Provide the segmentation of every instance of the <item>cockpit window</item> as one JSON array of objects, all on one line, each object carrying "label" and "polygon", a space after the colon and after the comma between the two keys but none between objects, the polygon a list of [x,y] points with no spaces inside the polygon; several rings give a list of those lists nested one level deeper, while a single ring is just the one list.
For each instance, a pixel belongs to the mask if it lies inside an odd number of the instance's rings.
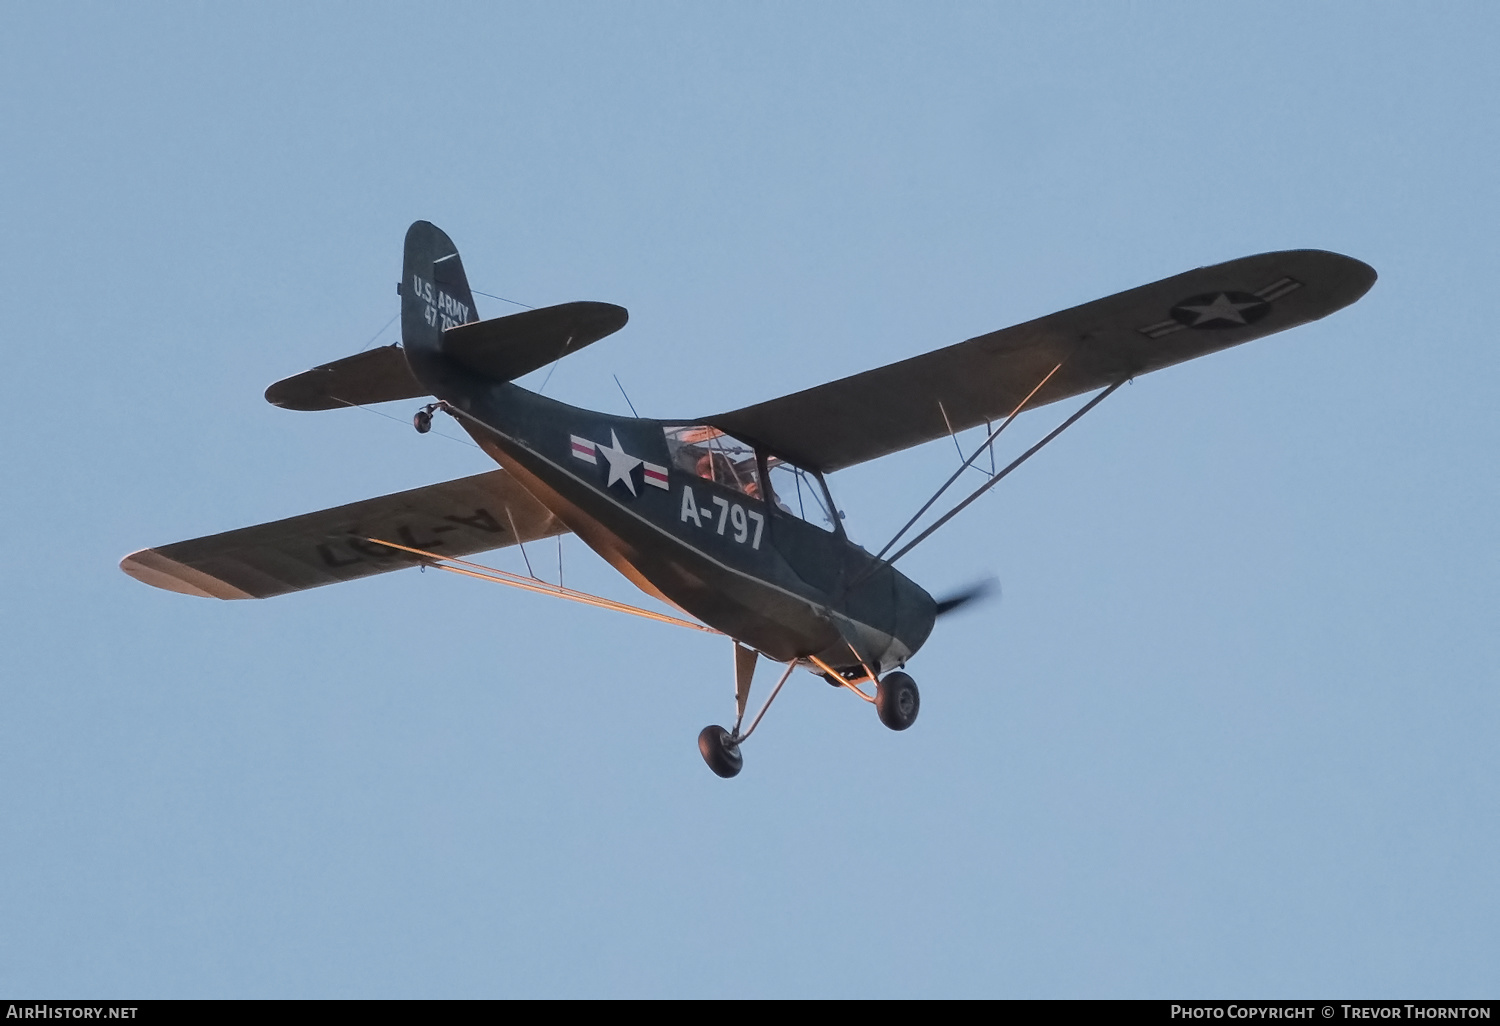
[{"label": "cockpit window", "polygon": [[815,475],[772,456],[767,459],[768,473],[772,500],[779,509],[826,531],[833,532],[835,528],[834,519],[828,508],[823,487]]},{"label": "cockpit window", "polygon": [[753,447],[711,426],[666,426],[665,435],[672,465],[679,470],[758,499],[761,494],[756,458]]},{"label": "cockpit window", "polygon": [[[664,431],[672,466],[682,472],[717,484],[758,500],[762,497],[756,454],[752,446],[708,425],[665,426]],[[818,476],[772,455],[767,455],[766,464],[771,500],[777,509],[828,532],[836,532],[835,518],[830,510],[825,489]]]}]

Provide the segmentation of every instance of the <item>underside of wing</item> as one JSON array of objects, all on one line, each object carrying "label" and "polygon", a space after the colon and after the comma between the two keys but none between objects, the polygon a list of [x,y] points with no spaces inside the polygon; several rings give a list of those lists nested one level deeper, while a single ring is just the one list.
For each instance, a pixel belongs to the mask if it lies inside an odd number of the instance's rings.
[{"label": "underside of wing", "polygon": [[1005,417],[1057,366],[1062,365],[1025,407],[1031,409],[1321,318],[1357,300],[1375,283],[1375,270],[1358,260],[1325,251],[1301,250],[1262,254],[1199,269],[953,345],[940,350],[705,420],[737,437],[760,444],[810,468],[829,472]]},{"label": "underside of wing", "polygon": [[225,599],[264,598],[421,564],[423,558],[378,543],[377,539],[447,557],[458,557],[563,533],[567,528],[502,469],[388,495],[274,522],[136,552],[122,559],[121,569],[144,583],[185,594]]}]

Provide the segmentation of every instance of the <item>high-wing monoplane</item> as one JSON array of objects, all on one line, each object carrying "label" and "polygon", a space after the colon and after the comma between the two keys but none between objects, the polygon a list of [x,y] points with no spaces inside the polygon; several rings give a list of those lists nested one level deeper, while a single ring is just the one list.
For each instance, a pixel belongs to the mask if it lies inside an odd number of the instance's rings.
[{"label": "high-wing monoplane", "polygon": [[[407,230],[400,295],[401,343],[356,354],[277,382],[265,392],[270,403],[292,410],[327,410],[396,400],[429,399],[413,416],[417,431],[428,432],[437,411],[452,416],[501,469],[270,523],[134,552],[120,563],[124,572],[161,589],[220,599],[264,598],[410,566],[431,566],[724,635],[734,642],[735,716],[733,727],[707,726],[699,736],[699,749],[712,771],[727,778],[741,771],[743,744],[798,665],[874,704],[882,724],[903,731],[917,719],[920,692],[904,668],[928,638],[938,617],[975,597],[977,589],[938,600],[895,568],[896,561],[1133,377],[1327,316],[1363,296],[1377,274],[1361,261],[1317,249],[1272,252],[1205,267],[892,364],[735,411],[665,420],[616,416],[570,406],[522,388],[513,381],[605,337],[626,324],[626,310],[606,303],[576,302],[481,321],[457,249],[444,232],[421,220]],[[836,470],[984,425],[986,439],[894,538],[875,554],[849,541],[825,477]],[[656,612],[471,562],[464,556],[571,532],[641,589],[683,615]],[[985,482],[909,538],[908,533],[1021,412],[1093,392],[1053,430],[1002,469],[990,464]],[[756,716],[744,726],[752,677],[760,655],[785,667]]]}]

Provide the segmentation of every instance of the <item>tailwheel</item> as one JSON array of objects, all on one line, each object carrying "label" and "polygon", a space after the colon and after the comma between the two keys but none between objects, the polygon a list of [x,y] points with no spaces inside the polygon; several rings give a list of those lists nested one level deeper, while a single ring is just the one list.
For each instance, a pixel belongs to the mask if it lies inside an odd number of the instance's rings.
[{"label": "tailwheel", "polygon": [[426,434],[432,429],[433,415],[437,410],[444,408],[444,404],[440,402],[426,404],[413,415],[413,425],[418,433]]},{"label": "tailwheel", "polygon": [[878,684],[875,702],[878,716],[883,724],[893,730],[900,731],[909,728],[916,720],[920,705],[920,695],[916,684],[911,675],[898,671],[886,675]]},{"label": "tailwheel", "polygon": [[723,726],[711,725],[701,731],[698,740],[700,752],[708,766],[714,773],[723,778],[732,778],[740,772],[743,766],[743,759],[738,742]]}]

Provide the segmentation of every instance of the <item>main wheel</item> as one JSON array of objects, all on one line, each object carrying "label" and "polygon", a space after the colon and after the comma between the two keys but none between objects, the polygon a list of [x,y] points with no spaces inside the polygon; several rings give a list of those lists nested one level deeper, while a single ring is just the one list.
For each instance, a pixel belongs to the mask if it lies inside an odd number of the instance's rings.
[{"label": "main wheel", "polygon": [[742,770],[743,758],[739,747],[727,730],[717,725],[710,725],[701,731],[698,740],[700,752],[708,766],[714,773],[723,778],[732,778]]},{"label": "main wheel", "polygon": [[881,722],[890,729],[900,731],[909,728],[916,720],[920,705],[919,691],[913,678],[904,672],[897,671],[886,675],[878,684],[876,698],[876,709]]},{"label": "main wheel", "polygon": [[413,418],[413,425],[418,433],[426,433],[431,430],[432,422],[432,414],[424,408],[417,411]]}]

